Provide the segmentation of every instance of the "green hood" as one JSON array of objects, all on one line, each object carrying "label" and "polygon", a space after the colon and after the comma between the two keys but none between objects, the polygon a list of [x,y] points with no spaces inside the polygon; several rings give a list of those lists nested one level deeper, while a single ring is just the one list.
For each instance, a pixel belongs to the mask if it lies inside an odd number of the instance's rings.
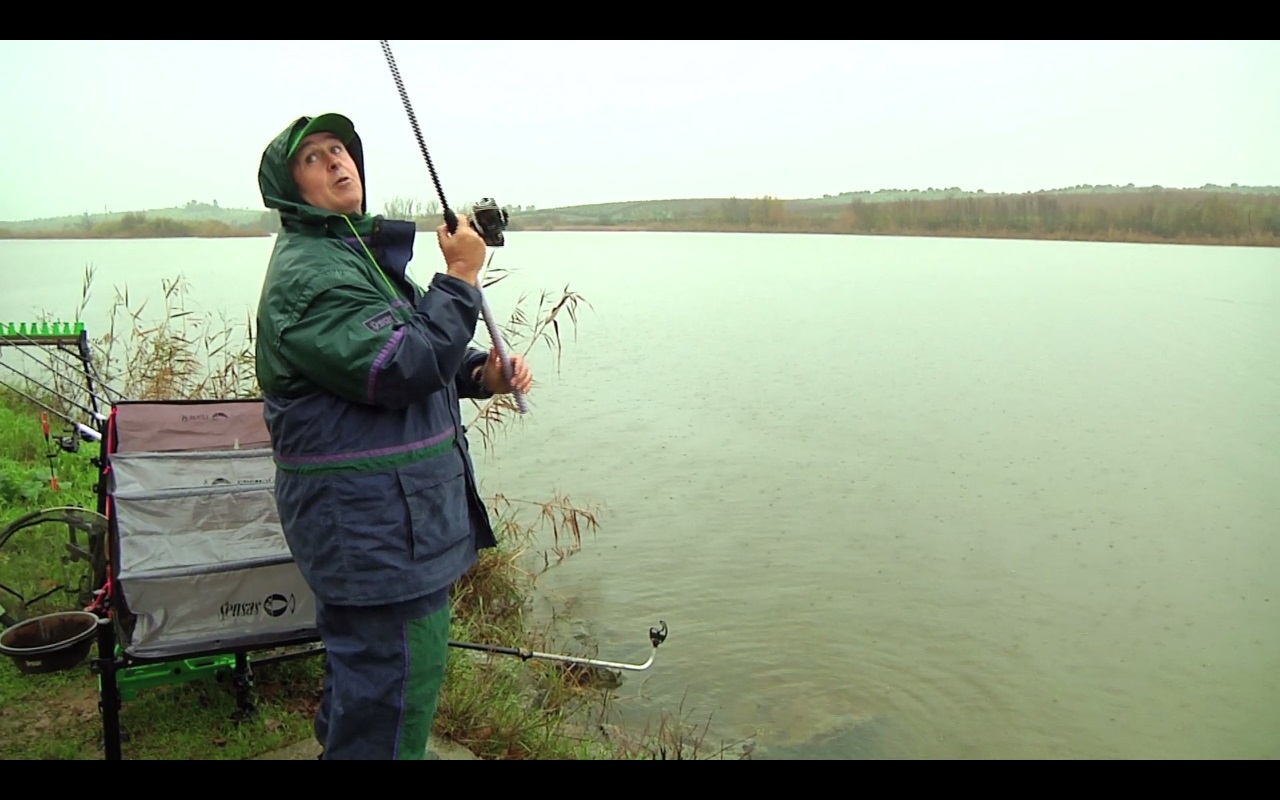
[{"label": "green hood", "polygon": [[[343,215],[305,203],[290,171],[287,157],[292,140],[312,118],[303,116],[297,119],[277,135],[267,146],[262,155],[259,172],[259,185],[264,206],[280,211],[282,227],[295,230],[301,227],[311,227],[339,231],[349,231]],[[360,217],[348,218],[362,236],[368,233],[374,221],[367,213],[367,188],[362,143],[357,132],[347,146],[357,168],[363,191]],[[334,222],[339,223],[337,228],[330,227]]]}]

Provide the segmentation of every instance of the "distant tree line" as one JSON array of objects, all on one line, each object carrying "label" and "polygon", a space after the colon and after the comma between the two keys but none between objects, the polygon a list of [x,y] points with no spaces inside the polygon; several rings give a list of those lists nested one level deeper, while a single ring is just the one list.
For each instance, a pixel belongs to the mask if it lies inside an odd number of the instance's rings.
[{"label": "distant tree line", "polygon": [[991,234],[1125,239],[1130,237],[1174,241],[1214,241],[1226,243],[1262,243],[1280,239],[1280,195],[1250,195],[1195,191],[1141,193],[1033,195],[972,197],[924,201],[903,200],[884,203],[851,202],[835,221],[836,229],[852,233]]},{"label": "distant tree line", "polygon": [[0,238],[47,238],[56,239],[137,238],[226,238],[264,236],[278,230],[278,217],[275,212],[266,212],[251,221],[235,224],[213,219],[184,220],[158,215],[149,216],[144,212],[127,212],[115,218],[95,223],[86,216],[73,226],[61,228],[29,231],[8,229],[0,229]]},{"label": "distant tree line", "polygon": [[[630,212],[624,225],[633,229],[754,231],[1035,238],[1235,244],[1280,245],[1280,194],[1253,194],[1192,190],[1168,190],[1143,192],[1001,195],[877,201],[856,200],[840,203],[783,200],[771,197],[709,201],[698,211],[672,215],[670,209],[646,215],[638,209]],[[546,227],[572,227],[575,223],[566,221]]]}]

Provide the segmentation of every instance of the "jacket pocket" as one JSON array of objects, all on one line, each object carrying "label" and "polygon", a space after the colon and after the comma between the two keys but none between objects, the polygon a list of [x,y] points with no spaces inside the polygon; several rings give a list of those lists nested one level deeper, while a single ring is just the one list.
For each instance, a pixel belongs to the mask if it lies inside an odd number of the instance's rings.
[{"label": "jacket pocket", "polygon": [[408,511],[411,530],[411,558],[416,562],[429,560],[447,553],[471,535],[471,526],[464,466],[457,451],[453,450],[438,459],[399,469],[398,474]]}]

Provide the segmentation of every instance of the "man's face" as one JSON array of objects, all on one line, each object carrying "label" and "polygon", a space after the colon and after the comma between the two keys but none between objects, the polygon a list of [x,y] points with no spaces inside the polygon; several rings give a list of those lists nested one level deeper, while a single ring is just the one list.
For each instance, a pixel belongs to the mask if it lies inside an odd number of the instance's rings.
[{"label": "man's face", "polygon": [[305,203],[333,212],[347,214],[360,214],[362,205],[363,190],[357,168],[350,154],[339,138],[332,133],[320,132],[307,136],[299,146],[291,162],[291,171]]}]

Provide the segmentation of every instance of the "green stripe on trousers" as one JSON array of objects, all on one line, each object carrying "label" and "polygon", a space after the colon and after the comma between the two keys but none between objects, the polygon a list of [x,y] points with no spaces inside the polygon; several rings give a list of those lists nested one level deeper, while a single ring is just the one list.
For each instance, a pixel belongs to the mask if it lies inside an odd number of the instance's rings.
[{"label": "green stripe on trousers", "polygon": [[445,672],[450,622],[450,609],[448,604],[442,609],[425,617],[404,623],[406,648],[405,700],[401,707],[403,715],[398,737],[397,760],[420,760],[424,758]]}]

